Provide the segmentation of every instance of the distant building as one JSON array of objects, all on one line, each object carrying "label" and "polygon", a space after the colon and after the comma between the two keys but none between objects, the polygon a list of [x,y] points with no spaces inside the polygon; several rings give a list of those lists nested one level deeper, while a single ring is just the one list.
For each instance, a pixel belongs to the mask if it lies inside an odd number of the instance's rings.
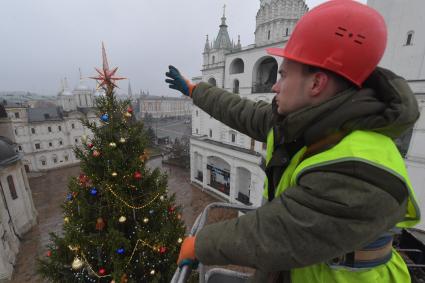
[{"label": "distant building", "polygon": [[[227,29],[226,18],[223,12],[218,34],[214,41],[210,42],[207,35],[203,55],[202,75],[192,79],[195,83],[204,81],[254,101],[262,100],[271,103],[274,94],[271,89],[277,78],[277,71],[281,58],[271,56],[266,53],[265,49],[269,47],[283,47],[292,32],[297,21],[309,9],[303,0],[260,0],[260,6],[256,18],[255,43],[242,48],[239,37],[236,44],[230,40]],[[197,107],[193,107],[192,116],[191,161],[191,181],[231,202],[237,202],[259,206],[262,200],[263,183],[265,176],[264,171],[259,166],[265,153],[266,145],[232,129],[214,119]]]},{"label": "distant building", "polygon": [[[32,196],[27,177],[22,161],[22,154],[15,152],[15,144],[7,138],[0,136],[0,237],[1,241],[0,258],[0,280],[11,278],[15,261],[19,250],[20,240],[24,233],[30,230],[36,223],[37,212],[33,203]],[[2,105],[0,105],[0,122],[4,120],[8,120]],[[11,126],[11,123],[0,123],[0,129],[2,134],[6,126]]]},{"label": "distant building", "polygon": [[174,97],[154,96],[147,93],[141,92],[136,104],[139,108],[139,114],[141,118],[153,118],[157,119],[162,118],[169,118],[190,117],[192,110],[192,102],[190,98],[182,97]]},{"label": "distant building", "polygon": [[[425,1],[421,0],[400,1],[398,0],[368,0],[368,5],[376,9],[383,15],[388,27],[388,42],[386,51],[380,65],[388,68],[407,79],[409,84],[416,96],[421,113],[420,119],[416,124],[412,133],[408,133],[407,143],[410,141],[405,159],[409,174],[422,210],[425,211],[425,143],[425,18],[422,13],[425,9]],[[418,226],[425,231],[425,224],[423,220]]]},{"label": "distant building", "polygon": [[41,171],[72,164],[79,162],[73,152],[73,147],[81,145],[85,136],[90,137],[92,134],[88,129],[82,126],[80,119],[87,119],[91,122],[100,123],[94,107],[94,91],[89,89],[81,78],[79,85],[74,90],[70,91],[65,78],[62,88],[57,97],[57,106],[32,108],[26,104],[14,103],[8,103],[4,106],[10,121],[2,123],[11,123],[12,132],[7,135],[16,145],[18,152],[24,155],[22,160],[27,172],[32,171]]}]

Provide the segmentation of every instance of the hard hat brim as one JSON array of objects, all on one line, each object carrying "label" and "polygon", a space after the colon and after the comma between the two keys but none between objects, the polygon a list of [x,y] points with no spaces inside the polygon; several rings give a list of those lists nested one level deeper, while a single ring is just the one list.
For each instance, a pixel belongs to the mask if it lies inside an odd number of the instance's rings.
[{"label": "hard hat brim", "polygon": [[266,51],[269,55],[272,55],[281,57],[285,57],[284,54],[285,54],[284,49],[285,48],[267,48]]}]

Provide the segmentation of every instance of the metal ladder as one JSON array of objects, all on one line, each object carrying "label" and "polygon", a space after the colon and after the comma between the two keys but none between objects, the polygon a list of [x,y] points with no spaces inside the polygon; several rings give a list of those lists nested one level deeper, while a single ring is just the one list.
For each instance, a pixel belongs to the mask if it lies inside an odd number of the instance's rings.
[{"label": "metal ladder", "polygon": [[[205,266],[199,263],[198,269],[199,273],[199,283],[246,283],[250,276],[251,275],[243,273],[230,270],[222,268],[213,268],[207,271],[206,272]],[[196,219],[190,231],[189,235],[196,235],[205,225],[208,215],[209,211],[214,208],[226,208],[235,210],[246,213],[246,212],[256,210],[257,207],[235,204],[226,203],[218,202],[214,202],[205,207],[203,211]],[[170,283],[185,283],[191,274],[192,270],[189,266],[184,266],[181,268],[177,268],[173,277]]]}]

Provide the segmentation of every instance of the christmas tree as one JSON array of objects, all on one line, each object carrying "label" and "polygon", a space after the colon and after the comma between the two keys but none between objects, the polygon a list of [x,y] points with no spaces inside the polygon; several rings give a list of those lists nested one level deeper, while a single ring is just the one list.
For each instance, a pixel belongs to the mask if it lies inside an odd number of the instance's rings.
[{"label": "christmas tree", "polygon": [[167,196],[167,176],[158,169],[151,170],[145,166],[148,158],[146,133],[141,122],[134,121],[130,101],[118,101],[115,94],[116,81],[124,78],[114,77],[118,68],[109,69],[104,47],[102,43],[103,63],[102,70],[96,69],[99,75],[95,78],[106,95],[96,98],[99,118],[98,124],[84,119],[82,124],[93,132],[93,138],[83,141],[83,145],[74,149],[76,155],[80,160],[81,173],[79,177],[70,179],[69,190],[63,203],[64,219],[63,236],[51,234],[51,240],[45,257],[39,259],[38,271],[43,278],[56,282],[169,282],[176,268],[176,261],[185,229],[182,222],[179,208],[174,205],[174,196]]}]

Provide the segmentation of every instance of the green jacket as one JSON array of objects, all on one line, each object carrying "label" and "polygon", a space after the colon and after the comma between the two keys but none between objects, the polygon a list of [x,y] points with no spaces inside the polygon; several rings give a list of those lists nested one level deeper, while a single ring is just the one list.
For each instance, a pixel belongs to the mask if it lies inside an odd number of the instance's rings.
[{"label": "green jacket", "polygon": [[[196,256],[202,263],[223,265],[232,264],[251,267],[257,270],[253,282],[290,282],[288,270],[326,261],[362,247],[393,227],[402,219],[405,213],[407,193],[404,186],[392,178],[389,174],[378,169],[363,168],[359,163],[354,167],[334,166],[308,174],[301,178],[298,186],[289,188],[280,196],[269,201],[256,211],[235,219],[225,221],[207,226],[198,233],[195,245]],[[251,101],[204,83],[198,84],[193,93],[193,103],[221,122],[261,142],[265,142],[270,128],[275,130],[275,144],[281,147],[283,154],[289,157],[302,146],[311,144],[337,131],[372,130],[395,139],[411,128],[419,116],[418,106],[415,98],[404,79],[385,69],[378,68],[365,83],[362,89],[349,89],[318,105],[302,109],[285,117],[278,115],[273,105],[262,101],[256,102]],[[388,186],[399,192],[397,197],[387,191]],[[275,179],[280,177],[281,171],[274,169]]]}]

